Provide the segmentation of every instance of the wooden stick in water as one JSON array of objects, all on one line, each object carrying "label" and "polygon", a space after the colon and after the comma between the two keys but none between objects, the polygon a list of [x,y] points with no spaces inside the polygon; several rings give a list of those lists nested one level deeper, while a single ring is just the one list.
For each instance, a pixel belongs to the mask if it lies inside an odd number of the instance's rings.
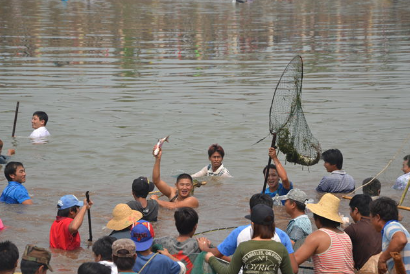
[{"label": "wooden stick in water", "polygon": [[13,127],[12,133],[12,137],[15,137],[15,132],[17,120],[19,105],[19,100],[16,105],[15,115]]},{"label": "wooden stick in water", "polygon": [[[410,211],[410,207],[407,207],[399,205],[397,207],[398,209],[402,209],[405,210]],[[349,196],[342,196],[342,198],[350,200],[353,198]]]}]

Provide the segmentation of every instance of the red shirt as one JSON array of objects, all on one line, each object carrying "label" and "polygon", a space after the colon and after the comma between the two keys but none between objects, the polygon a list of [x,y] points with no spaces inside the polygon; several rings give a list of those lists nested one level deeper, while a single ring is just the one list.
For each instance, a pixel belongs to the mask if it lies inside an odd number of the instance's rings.
[{"label": "red shirt", "polygon": [[79,233],[71,234],[69,231],[69,226],[73,219],[66,217],[61,217],[57,216],[56,219],[52,225],[50,231],[50,248],[56,248],[66,250],[73,250],[79,247],[81,242]]}]

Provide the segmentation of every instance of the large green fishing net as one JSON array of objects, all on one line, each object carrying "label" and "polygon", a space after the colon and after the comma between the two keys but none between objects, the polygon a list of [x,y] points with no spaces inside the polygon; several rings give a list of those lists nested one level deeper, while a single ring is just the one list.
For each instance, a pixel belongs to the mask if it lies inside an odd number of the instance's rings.
[{"label": "large green fishing net", "polygon": [[315,164],[320,160],[321,150],[319,142],[313,135],[310,130],[304,115],[301,103],[301,98],[303,74],[303,62],[301,56],[295,56],[285,69],[276,87],[270,110],[269,121],[270,122],[269,129],[271,134],[276,134],[277,139],[277,145],[280,151],[286,155],[286,161],[306,166],[310,166]]}]

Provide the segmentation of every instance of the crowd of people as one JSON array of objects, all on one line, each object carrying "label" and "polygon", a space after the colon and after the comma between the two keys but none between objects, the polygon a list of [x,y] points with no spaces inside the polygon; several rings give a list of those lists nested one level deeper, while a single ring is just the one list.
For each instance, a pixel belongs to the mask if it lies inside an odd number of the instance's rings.
[{"label": "crowd of people", "polygon": [[[269,148],[269,155],[274,163],[262,169],[268,185],[265,192],[252,195],[249,201],[250,214],[244,217],[250,220],[250,224],[236,228],[216,247],[205,237],[193,238],[198,226],[199,217],[195,209],[199,206],[199,200],[193,194],[193,178],[208,176],[232,177],[222,163],[225,153],[221,145],[213,144],[208,148],[209,164],[195,174],[181,174],[177,177],[175,185],[171,186],[161,179],[160,169],[162,149],[157,147],[151,181],[146,177],[139,177],[132,182],[133,200],[115,206],[110,220],[106,225],[112,232],[94,242],[92,249],[95,261],[81,264],[78,268],[78,274],[105,273],[153,273],[164,274],[201,273],[196,266],[207,262],[215,273],[291,273],[298,273],[300,265],[307,261],[312,261],[314,273],[393,273],[410,273],[410,234],[400,223],[396,200],[380,196],[381,183],[375,178],[369,178],[363,181],[363,194],[357,194],[349,201],[350,215],[354,223],[346,227],[339,213],[340,199],[331,193],[347,193],[355,190],[355,180],[343,170],[343,154],[337,149],[331,149],[321,153],[325,168],[330,174],[322,178],[316,190],[324,193],[318,203],[309,203],[306,193],[292,183],[277,156],[275,148]],[[81,246],[81,240],[79,231],[87,211],[94,203],[90,200],[79,201],[73,194],[61,196],[57,203],[57,215],[49,230],[49,248],[73,251]],[[10,161],[3,170],[8,184],[1,194],[0,201],[9,204],[34,204],[24,185],[26,178],[23,163]],[[50,264],[51,254],[48,249],[28,244],[23,253],[20,264],[21,274],[53,272]],[[178,237],[167,236],[156,238],[152,223],[158,220],[159,207],[175,209],[174,218]],[[0,245],[0,273],[14,273],[18,265],[19,253],[17,247],[11,241],[2,241]],[[48,118],[44,112],[35,112],[31,123],[34,129],[33,138],[44,137],[48,132],[45,128]],[[285,231],[275,226],[274,201],[280,201],[290,219]],[[402,190],[410,178],[410,154],[403,158],[403,175],[398,178],[394,187]],[[148,197],[155,187],[166,197],[167,201],[154,194]],[[5,164],[15,152],[9,150],[6,156],[0,156]],[[313,213],[313,222],[317,228],[314,232],[306,210]],[[4,144],[0,140],[0,152]]]}]

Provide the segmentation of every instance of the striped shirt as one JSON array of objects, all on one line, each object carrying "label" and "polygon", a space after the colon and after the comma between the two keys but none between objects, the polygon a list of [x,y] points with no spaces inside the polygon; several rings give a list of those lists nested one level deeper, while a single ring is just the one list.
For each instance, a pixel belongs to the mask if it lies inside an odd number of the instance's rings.
[{"label": "striped shirt", "polygon": [[[400,253],[402,259],[406,270],[406,273],[410,273],[410,235],[408,231],[398,222],[397,221],[393,221],[386,224],[383,229],[382,244],[382,251],[385,251],[388,247],[393,236],[396,232],[403,232],[405,235],[407,239],[407,243],[403,249]],[[389,271],[393,270],[394,266],[394,262],[393,259],[391,259],[387,261],[387,266]]]},{"label": "striped shirt", "polygon": [[296,242],[296,241],[304,238],[307,236],[312,233],[312,227],[311,222],[307,215],[305,214],[299,216],[294,219],[290,220],[287,226],[287,230],[286,232],[290,238],[292,240]]},{"label": "striped shirt", "polygon": [[331,243],[328,249],[324,252],[320,254],[316,254],[312,256],[314,265],[314,274],[323,273],[339,273],[354,274],[354,266],[352,248],[352,243],[349,236],[345,232],[341,233],[337,233],[327,229],[321,228],[319,230],[324,232],[330,236]]}]

